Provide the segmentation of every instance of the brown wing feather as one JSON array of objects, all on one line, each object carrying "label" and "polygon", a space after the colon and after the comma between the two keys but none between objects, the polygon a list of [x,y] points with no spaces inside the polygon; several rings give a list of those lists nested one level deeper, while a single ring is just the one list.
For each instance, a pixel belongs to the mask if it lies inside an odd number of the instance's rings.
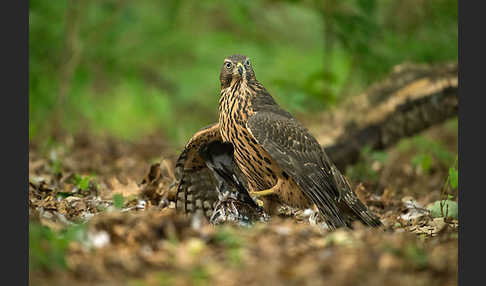
[{"label": "brown wing feather", "polygon": [[176,209],[180,210],[186,213],[200,213],[209,218],[211,217],[214,205],[214,202],[218,201],[218,193],[216,187],[217,183],[211,171],[206,165],[199,153],[201,147],[213,141],[221,140],[219,129],[219,125],[216,123],[199,130],[190,140],[187,144],[176,162],[175,172],[177,190],[176,199]]},{"label": "brown wing feather", "polygon": [[330,161],[317,141],[304,126],[303,126],[287,112],[273,104],[260,107],[258,111],[248,119],[247,127],[254,137],[285,172],[289,174],[308,198],[316,204],[327,224],[332,228],[351,226],[351,221],[359,219],[366,224],[376,226],[382,224],[362,203],[350,188],[346,180]]}]

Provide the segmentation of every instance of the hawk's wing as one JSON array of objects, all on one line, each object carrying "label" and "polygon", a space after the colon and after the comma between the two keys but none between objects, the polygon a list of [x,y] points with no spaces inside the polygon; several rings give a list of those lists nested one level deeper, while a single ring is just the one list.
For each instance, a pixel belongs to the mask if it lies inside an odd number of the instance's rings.
[{"label": "hawk's wing", "polygon": [[320,145],[310,132],[287,112],[281,109],[276,105],[268,105],[265,107],[261,106],[255,114],[249,117],[247,124],[248,129],[257,141],[296,183],[302,191],[318,208],[323,215],[326,222],[331,228],[346,226],[350,227],[351,220],[359,219],[366,224],[374,226],[382,224],[354,194],[346,180],[330,161]]},{"label": "hawk's wing", "polygon": [[177,190],[176,201],[176,208],[186,213],[202,213],[205,217],[210,218],[212,214],[214,203],[218,201],[218,193],[216,187],[217,183],[212,172],[206,165],[203,159],[200,155],[199,150],[210,142],[221,140],[218,123],[200,129],[190,140],[176,162],[175,169],[175,174]]},{"label": "hawk's wing", "polygon": [[257,204],[252,200],[248,192],[248,187],[247,180],[234,162],[233,157],[234,150],[232,144],[227,142],[223,142],[220,136],[219,128],[218,124],[213,124],[197,132],[190,140],[176,162],[175,173],[177,189],[176,200],[176,208],[187,213],[201,213],[209,219],[212,215],[215,206],[215,202],[219,201],[218,194],[222,197],[230,197],[237,201],[241,207],[238,211],[249,216],[254,212],[258,214],[259,208]]}]

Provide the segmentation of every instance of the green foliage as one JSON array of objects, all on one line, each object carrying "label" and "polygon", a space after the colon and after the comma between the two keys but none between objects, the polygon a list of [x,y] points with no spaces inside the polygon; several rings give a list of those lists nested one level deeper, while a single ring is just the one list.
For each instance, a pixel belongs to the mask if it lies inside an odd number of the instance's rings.
[{"label": "green foliage", "polygon": [[[158,282],[159,282],[161,286],[170,285],[174,285],[176,282],[175,274],[169,271],[160,271],[156,274],[156,278]],[[144,284],[142,285],[146,285],[148,284]]]},{"label": "green foliage", "polygon": [[57,175],[61,173],[63,168],[63,163],[61,159],[58,154],[58,149],[56,148],[50,148],[47,152],[46,146],[51,145],[56,145],[51,141],[53,140],[46,140],[47,144],[46,144],[41,148],[41,152],[45,153],[48,158],[49,158],[48,162],[48,166],[51,173],[55,175]]},{"label": "green foliage", "polygon": [[88,190],[89,187],[92,179],[91,178],[90,176],[81,176],[77,174],[75,174],[74,177],[74,182],[77,187],[81,190],[83,191]]},{"label": "green foliage", "polygon": [[436,201],[428,206],[431,216],[435,218],[446,217],[450,217],[454,219],[458,219],[458,206],[457,202],[453,201],[455,196],[447,192],[449,187],[453,190],[457,190],[458,184],[457,157],[453,165],[449,170],[448,175],[443,186],[441,194],[441,200]]},{"label": "green foliage", "polygon": [[412,262],[415,267],[419,269],[423,269],[427,266],[428,260],[426,253],[423,247],[420,246],[413,243],[408,243],[404,249],[403,253],[405,258]]},{"label": "green foliage", "polygon": [[378,177],[377,171],[374,170],[372,166],[376,161],[380,164],[384,164],[386,162],[388,155],[386,152],[380,151],[372,151],[371,146],[366,146],[361,150],[360,159],[356,164],[348,166],[346,169],[346,176],[350,178],[351,180],[359,182],[363,182],[364,181],[373,183],[377,181]]},{"label": "green foliage", "polygon": [[431,216],[435,218],[444,217],[450,217],[456,219],[458,219],[458,205],[455,201],[447,200],[440,200],[442,201],[437,201],[433,203],[433,205],[428,208],[430,211]]},{"label": "green foliage", "polygon": [[426,138],[426,137],[420,135],[407,139],[403,140],[399,143],[398,148],[402,151],[408,151],[412,150],[416,153],[411,160],[411,164],[415,167],[420,167],[423,172],[427,173],[434,167],[444,167],[444,168],[453,164],[455,158],[455,154],[447,150],[447,148],[443,146],[443,144],[438,141]]},{"label": "green foliage", "polygon": [[237,248],[242,246],[242,240],[237,235],[233,233],[231,228],[229,227],[223,226],[215,233],[214,238],[215,242],[220,244],[226,247],[233,248]]},{"label": "green foliage", "polygon": [[457,167],[450,167],[449,170],[449,184],[452,189],[457,189],[458,185],[458,170],[455,168]]},{"label": "green foliage", "polygon": [[226,254],[228,259],[231,264],[235,265],[239,265],[242,261],[242,254],[243,240],[234,233],[230,227],[222,226],[224,227],[219,228],[217,232],[214,237],[214,241],[218,244],[220,244],[226,248]]},{"label": "green foliage", "polygon": [[51,271],[57,269],[66,267],[65,254],[70,242],[75,241],[80,241],[84,232],[84,225],[75,225],[59,232],[54,231],[49,228],[34,222],[29,222],[29,265],[31,269],[41,269]]},{"label": "green foliage", "polygon": [[426,253],[422,243],[417,241],[413,242],[408,242],[403,246],[398,248],[386,241],[382,246],[383,251],[391,253],[395,256],[400,257],[406,260],[412,266],[417,269],[422,269],[427,266],[429,260]]},{"label": "green foliage", "polygon": [[52,161],[51,160],[50,168],[52,173],[55,174],[60,174],[63,168],[62,161],[57,159]]},{"label": "green foliage", "polygon": [[125,203],[125,199],[124,199],[123,195],[119,194],[115,194],[113,197],[113,204],[117,209],[121,209],[123,208]]},{"label": "green foliage", "polygon": [[357,0],[347,1],[326,0],[324,6],[321,1],[225,1],[221,0],[199,1],[115,1],[111,0],[89,1],[49,1],[32,0],[29,9],[29,78],[29,135],[32,140],[49,133],[49,128],[63,128],[72,133],[88,128],[98,133],[106,133],[125,138],[135,138],[157,130],[163,130],[163,135],[179,145],[183,144],[192,133],[206,124],[216,121],[219,92],[218,74],[223,58],[234,53],[242,53],[251,57],[258,77],[281,105],[294,113],[319,111],[338,102],[344,93],[356,92],[389,72],[391,67],[404,61],[431,62],[457,59],[457,0],[421,1],[376,0],[370,1]]},{"label": "green foliage", "polygon": [[203,266],[199,266],[192,269],[190,273],[191,281],[194,285],[210,285],[210,280],[211,276],[208,270]]},{"label": "green foliage", "polygon": [[419,167],[426,173],[428,173],[431,167],[432,163],[432,156],[429,154],[423,153],[419,153],[412,158],[411,162],[414,167]]},{"label": "green foliage", "polygon": [[449,170],[448,175],[443,186],[441,194],[441,200],[437,201],[432,204],[428,206],[432,217],[436,218],[441,217],[450,217],[458,220],[458,206],[457,202],[453,201],[455,196],[447,192],[449,187],[453,190],[457,191],[458,183],[457,156],[456,159],[452,166],[447,170]]}]

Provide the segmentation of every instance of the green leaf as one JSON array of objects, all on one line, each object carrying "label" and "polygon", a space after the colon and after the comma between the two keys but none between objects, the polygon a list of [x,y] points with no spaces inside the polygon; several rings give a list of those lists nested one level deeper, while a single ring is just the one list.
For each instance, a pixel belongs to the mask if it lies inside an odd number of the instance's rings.
[{"label": "green leaf", "polygon": [[373,160],[378,161],[382,163],[386,162],[387,158],[388,158],[388,154],[386,152],[376,151],[372,153],[371,156]]},{"label": "green leaf", "polygon": [[426,173],[429,171],[432,165],[432,157],[428,154],[422,153],[417,155],[412,158],[412,165],[416,166],[420,166],[421,169]]},{"label": "green leaf", "polygon": [[83,177],[79,183],[78,186],[81,190],[87,190],[89,188],[90,178],[88,177]]},{"label": "green leaf", "polygon": [[84,191],[89,189],[91,178],[90,176],[82,176],[75,174],[74,177],[74,182],[77,187],[81,190]]},{"label": "green leaf", "polygon": [[[437,218],[441,217],[447,213],[447,216],[456,219],[458,218],[458,206],[456,202],[449,200],[443,200],[443,201],[438,201],[434,202],[434,204],[428,208],[432,217]],[[442,212],[441,209],[441,202],[442,202]]]},{"label": "green leaf", "polygon": [[41,268],[42,269],[53,270],[57,268],[65,268],[67,265],[65,259],[66,252],[71,241],[82,241],[85,230],[85,225],[74,225],[60,231],[54,231],[45,226],[35,222],[29,222],[29,265],[33,268],[37,269]]},{"label": "green leaf", "polygon": [[451,188],[456,189],[458,185],[458,173],[457,169],[453,168],[449,168],[449,183],[451,187]]},{"label": "green leaf", "polygon": [[404,249],[404,256],[408,259],[415,264],[415,266],[419,268],[423,268],[427,266],[428,259],[425,251],[423,248],[413,244],[408,244]]},{"label": "green leaf", "polygon": [[120,194],[115,194],[113,197],[113,203],[116,208],[120,209],[124,207],[124,197]]}]

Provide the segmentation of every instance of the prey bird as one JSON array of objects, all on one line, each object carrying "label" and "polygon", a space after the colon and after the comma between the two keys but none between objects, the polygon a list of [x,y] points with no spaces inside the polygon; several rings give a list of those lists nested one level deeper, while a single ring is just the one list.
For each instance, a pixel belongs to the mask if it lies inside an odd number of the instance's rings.
[{"label": "prey bird", "polygon": [[257,221],[268,221],[268,216],[263,210],[249,195],[247,181],[234,161],[234,149],[231,143],[222,141],[220,137],[211,130],[215,126],[210,126],[195,134],[177,160],[175,172],[178,187],[177,192],[176,208],[190,214],[198,214],[206,217],[211,224],[232,223],[248,226]]},{"label": "prey bird", "polygon": [[[213,141],[232,143],[234,160],[236,164],[235,172],[246,181],[250,195],[263,201],[265,210],[270,213],[275,212],[275,207],[282,203],[298,208],[314,208],[330,229],[345,227],[351,228],[353,221],[357,220],[369,226],[380,226],[381,222],[358,198],[351,188],[347,180],[331,161],[312,134],[288,112],[281,108],[261,83],[257,80],[249,58],[242,55],[233,55],[224,59],[220,74],[221,92],[219,103],[219,119],[217,123],[196,133],[187,145],[176,165],[179,183],[177,198],[179,206],[186,206],[191,200],[191,208],[196,209],[198,204],[207,212],[212,213],[219,197],[214,190],[214,184],[201,177],[215,176],[197,150]],[[192,212],[186,207],[182,208],[187,212]],[[199,198],[199,202],[193,200]]]},{"label": "prey bird", "polygon": [[218,193],[218,201],[214,208],[210,218],[210,223],[217,224],[230,222],[242,225],[249,225],[255,221],[265,221],[268,217],[261,207],[251,198],[246,187],[247,184],[243,176],[237,175],[234,160],[234,149],[232,143],[217,141],[212,141],[200,149],[199,153],[205,162],[207,167],[212,171],[217,183],[216,189]]}]

